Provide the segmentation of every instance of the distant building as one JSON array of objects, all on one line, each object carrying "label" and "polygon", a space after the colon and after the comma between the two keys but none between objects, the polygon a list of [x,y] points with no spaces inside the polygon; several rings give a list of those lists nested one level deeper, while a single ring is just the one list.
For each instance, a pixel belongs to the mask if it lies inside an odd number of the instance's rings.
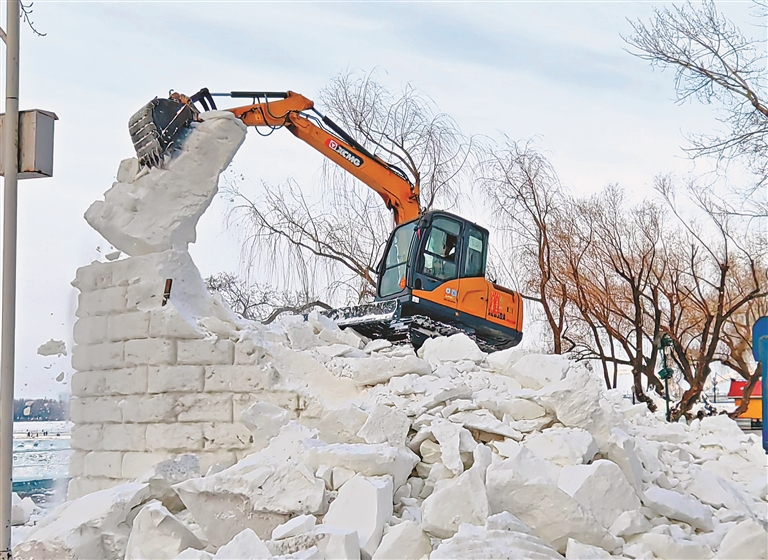
[{"label": "distant building", "polygon": [[[762,382],[758,381],[753,389],[747,409],[739,418],[749,419],[762,421]],[[728,396],[734,398],[737,408],[741,404],[745,387],[747,383],[746,381],[731,380]]]}]

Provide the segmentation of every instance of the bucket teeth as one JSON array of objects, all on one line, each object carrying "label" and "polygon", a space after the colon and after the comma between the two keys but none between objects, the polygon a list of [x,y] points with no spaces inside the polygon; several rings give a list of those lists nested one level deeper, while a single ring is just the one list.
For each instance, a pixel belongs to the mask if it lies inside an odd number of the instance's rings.
[{"label": "bucket teeth", "polygon": [[154,99],[131,117],[129,121],[129,131],[140,164],[149,167],[159,166],[165,153],[180,141],[183,133],[195,117],[196,111],[188,105],[171,99]]},{"label": "bucket teeth", "polygon": [[129,131],[140,164],[151,167],[159,165],[164,149],[160,142],[160,132],[155,124],[153,119],[154,103],[150,102],[132,116],[129,122]]}]

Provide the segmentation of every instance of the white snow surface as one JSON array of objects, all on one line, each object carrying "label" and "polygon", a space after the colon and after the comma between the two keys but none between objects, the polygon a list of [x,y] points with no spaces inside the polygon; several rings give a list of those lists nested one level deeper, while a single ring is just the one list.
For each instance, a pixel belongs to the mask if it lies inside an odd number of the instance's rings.
[{"label": "white snow surface", "polygon": [[[164,310],[189,326],[185,368],[204,364],[217,392],[194,393],[196,418],[177,416],[155,419],[155,445],[185,429],[222,408],[222,392],[242,385],[252,400],[224,426],[255,435],[242,440],[235,461],[211,464],[203,448],[178,450],[176,455],[200,455],[199,464],[188,457],[155,468],[133,481],[71,500],[29,529],[14,550],[14,559],[85,558],[119,559],[174,554],[179,558],[575,558],[596,557],[661,558],[768,557],[766,481],[768,462],[756,436],[745,434],[725,416],[674,424],[609,390],[583,365],[561,358],[507,351],[486,356],[464,335],[431,340],[421,359],[409,346],[375,344],[318,316],[285,318],[269,326],[234,319],[212,304],[186,251],[196,220],[211,200],[195,194],[215,180],[243,139],[236,133],[204,138],[204,126],[236,131],[238,123],[214,113],[189,136],[197,139],[160,169],[131,182],[118,177],[120,195],[141,210],[150,204],[164,226],[144,222],[140,210],[128,215],[122,201],[111,214],[103,204],[90,214],[111,243],[131,255],[155,254],[126,261],[137,277],[168,262],[185,262],[174,277],[188,281]],[[143,414],[164,402],[162,392],[137,397]],[[88,361],[98,344],[81,344],[79,360]],[[111,451],[116,471],[130,453]],[[213,359],[223,355],[239,364],[226,369]],[[91,276],[79,270],[76,285],[85,286]],[[123,406],[122,424],[129,423],[133,410]],[[170,226],[162,205],[176,218]],[[206,173],[194,174],[205,161]]]}]

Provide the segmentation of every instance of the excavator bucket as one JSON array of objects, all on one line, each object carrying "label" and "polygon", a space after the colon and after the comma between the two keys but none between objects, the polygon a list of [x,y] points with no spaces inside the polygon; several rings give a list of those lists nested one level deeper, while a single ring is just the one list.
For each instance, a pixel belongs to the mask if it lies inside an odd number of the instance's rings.
[{"label": "excavator bucket", "polygon": [[400,306],[396,300],[389,300],[349,307],[333,309],[322,313],[336,322],[339,327],[346,328],[352,328],[364,336],[371,338],[384,338],[394,342],[404,341],[408,339],[409,331],[408,322],[400,319]]},{"label": "excavator bucket", "polygon": [[191,97],[187,97],[177,93],[171,94],[170,98],[155,98],[143,107],[129,119],[129,132],[140,164],[150,167],[161,165],[163,155],[179,144],[183,139],[185,132],[193,121],[197,120],[199,112],[193,103],[200,101],[205,110],[216,108],[211,95],[206,88]]},{"label": "excavator bucket", "polygon": [[140,164],[151,167],[159,165],[162,160],[162,156],[179,140],[183,133],[196,116],[194,107],[176,100],[170,99],[155,98],[132,116],[129,122],[129,130]]}]

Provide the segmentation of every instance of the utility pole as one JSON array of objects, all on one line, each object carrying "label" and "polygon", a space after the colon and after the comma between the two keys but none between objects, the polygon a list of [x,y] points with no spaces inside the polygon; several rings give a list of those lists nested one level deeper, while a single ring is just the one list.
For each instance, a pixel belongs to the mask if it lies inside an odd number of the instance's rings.
[{"label": "utility pole", "polygon": [[17,239],[17,211],[19,132],[19,60],[20,0],[7,0],[7,31],[1,35],[6,45],[6,98],[3,128],[3,147],[2,158],[4,171],[3,242],[2,269],[2,318],[0,340],[0,530],[0,560],[11,560],[11,523],[13,444],[13,412],[15,361],[16,261]]}]

